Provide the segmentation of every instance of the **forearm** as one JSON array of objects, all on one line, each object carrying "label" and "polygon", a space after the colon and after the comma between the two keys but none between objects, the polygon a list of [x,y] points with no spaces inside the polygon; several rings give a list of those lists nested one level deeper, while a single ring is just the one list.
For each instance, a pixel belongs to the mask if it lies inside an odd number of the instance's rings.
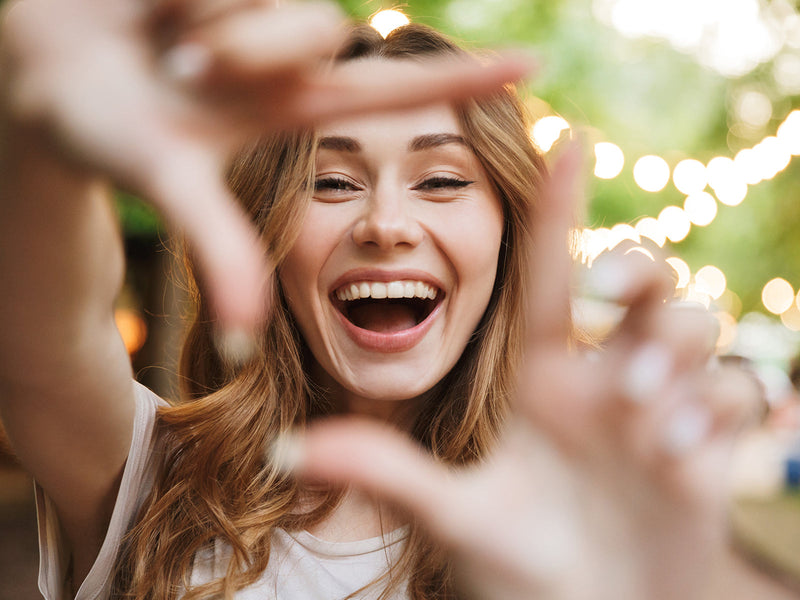
[{"label": "forearm", "polygon": [[20,126],[8,125],[0,142],[0,234],[3,250],[0,254],[0,277],[5,281],[0,299],[0,380],[22,384],[29,378],[38,386],[45,386],[75,372],[92,337],[102,335],[112,322],[112,303],[119,287],[123,271],[121,244],[105,187],[98,179],[69,165],[37,134]]}]

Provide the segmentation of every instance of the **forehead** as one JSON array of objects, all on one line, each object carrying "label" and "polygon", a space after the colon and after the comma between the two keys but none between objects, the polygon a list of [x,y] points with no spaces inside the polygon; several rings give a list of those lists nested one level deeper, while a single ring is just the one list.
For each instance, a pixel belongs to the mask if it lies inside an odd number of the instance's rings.
[{"label": "forehead", "polygon": [[378,113],[353,117],[330,123],[319,128],[320,137],[342,136],[355,138],[367,142],[371,140],[384,143],[394,140],[403,142],[422,135],[445,133],[461,135],[462,131],[453,108],[447,104],[438,104],[420,108]]}]

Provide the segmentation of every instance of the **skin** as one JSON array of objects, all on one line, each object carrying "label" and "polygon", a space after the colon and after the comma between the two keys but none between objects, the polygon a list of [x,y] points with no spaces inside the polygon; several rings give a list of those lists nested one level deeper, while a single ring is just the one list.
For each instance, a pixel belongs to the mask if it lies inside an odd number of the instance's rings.
[{"label": "skin", "polygon": [[[316,377],[330,389],[330,396],[346,413],[390,416],[439,382],[457,361],[484,312],[493,288],[503,228],[501,203],[478,160],[464,142],[452,108],[442,105],[413,111],[340,122],[321,129],[322,145],[316,163],[317,188],[296,242],[279,273],[291,309],[317,362]],[[391,339],[385,339],[384,348],[365,347],[348,334],[330,294],[338,281],[350,274],[363,281],[381,277],[391,280],[424,279],[437,282],[441,301],[432,317],[432,326],[409,348],[394,352]]]},{"label": "skin", "polygon": [[[112,184],[138,194],[156,205],[177,234],[185,234],[201,266],[222,333],[249,334],[265,318],[264,290],[272,273],[256,234],[223,183],[226,163],[233,152],[252,136],[286,127],[315,125],[358,113],[404,108],[488,92],[530,70],[520,59],[503,59],[488,67],[476,63],[444,61],[436,65],[395,65],[377,72],[368,68],[333,79],[322,67],[346,35],[339,11],[329,4],[307,3],[277,7],[270,1],[143,3],[137,0],[28,0],[3,4],[0,40],[0,232],[5,248],[25,248],[26,252],[0,252],[0,273],[15,284],[0,298],[0,416],[20,461],[54,501],[73,562],[76,585],[87,574],[104,538],[130,442],[135,409],[130,364],[113,320],[113,302],[121,284],[124,266],[120,235],[110,203]],[[194,69],[176,69],[175,60],[193,47]]]},{"label": "skin", "polygon": [[[102,544],[130,440],[134,412],[130,365],[113,321],[112,305],[124,272],[120,239],[108,201],[109,182],[147,197],[193,245],[223,328],[250,331],[264,317],[261,291],[270,273],[256,236],[223,185],[224,165],[231,152],[251,135],[294,125],[319,125],[364,112],[406,108],[490,91],[528,70],[520,61],[502,60],[488,68],[472,63],[360,65],[364,69],[332,76],[319,66],[343,39],[337,11],[314,4],[279,7],[259,1],[141,3],[137,0],[27,0],[7,3],[0,38],[0,233],[6,248],[24,248],[25,252],[0,252],[0,273],[15,283],[0,295],[0,415],[20,460],[54,501],[74,563],[74,582],[82,581]],[[384,498],[414,513],[453,555],[462,585],[479,598],[683,599],[699,597],[710,559],[723,541],[722,473],[737,424],[754,392],[739,373],[707,373],[710,328],[703,318],[674,314],[661,303],[670,288],[652,265],[625,264],[631,283],[615,296],[629,314],[599,362],[567,351],[564,309],[569,300],[569,263],[564,247],[580,161],[569,155],[556,167],[532,226],[539,246],[533,260],[529,344],[515,405],[514,423],[486,464],[467,472],[452,472],[433,462],[401,436],[371,423],[333,423],[309,430],[297,472],[355,486],[367,507]],[[453,358],[437,354],[427,383],[401,393],[396,374],[366,387],[353,385],[343,352],[347,345],[322,306],[340,251],[348,262],[375,248],[351,221],[338,224],[300,286],[311,294],[310,306],[297,309],[319,333],[317,361],[340,387],[341,401],[352,411],[366,413],[359,400],[410,398],[433,384]],[[438,228],[429,227],[417,245],[393,250],[424,253],[424,268],[436,271],[452,300],[438,336],[457,345],[485,303],[463,301],[462,289],[488,289],[468,281],[461,255]],[[662,384],[653,388],[647,403],[632,403],[623,386],[626,370],[642,347],[654,342],[674,359]],[[664,433],[686,405],[707,413],[709,426],[679,455],[663,444]],[[163,66],[184,43],[202,48],[202,68],[178,77]],[[381,210],[365,215],[390,215],[396,195],[371,194]],[[356,500],[337,513],[358,525]],[[397,369],[410,369],[417,358],[413,349]],[[376,164],[381,190],[388,172]],[[327,539],[344,539],[341,527]],[[405,223],[414,224],[410,201]]]}]

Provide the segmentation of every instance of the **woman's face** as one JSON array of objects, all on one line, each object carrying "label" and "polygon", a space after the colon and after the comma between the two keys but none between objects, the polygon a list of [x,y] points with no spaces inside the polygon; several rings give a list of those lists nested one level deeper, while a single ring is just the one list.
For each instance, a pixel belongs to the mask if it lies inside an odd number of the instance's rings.
[{"label": "woman's face", "polygon": [[391,409],[375,400],[411,400],[434,386],[456,363],[486,309],[493,288],[504,223],[501,202],[477,158],[465,144],[454,111],[446,105],[405,112],[378,115],[339,122],[322,129],[315,174],[315,190],[298,238],[278,273],[291,310],[319,368],[311,375],[334,393],[347,411],[380,413]]}]

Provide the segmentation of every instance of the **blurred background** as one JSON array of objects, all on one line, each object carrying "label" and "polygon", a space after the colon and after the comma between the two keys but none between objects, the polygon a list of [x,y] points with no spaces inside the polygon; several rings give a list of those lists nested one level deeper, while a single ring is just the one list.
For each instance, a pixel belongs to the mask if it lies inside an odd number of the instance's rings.
[{"label": "blurred background", "polygon": [[[579,135],[588,145],[592,172],[583,226],[575,230],[576,259],[587,269],[599,255],[623,242],[666,259],[673,268],[680,298],[706,305],[720,321],[719,353],[723,358],[749,366],[765,385],[764,425],[746,440],[737,459],[732,516],[738,545],[753,562],[788,589],[800,590],[800,463],[797,354],[800,350],[800,59],[800,9],[796,0],[414,0],[402,5],[376,0],[339,0],[345,11],[385,32],[409,20],[430,24],[477,48],[525,47],[541,59],[542,72],[523,92],[535,121],[530,135],[543,152],[556,151],[565,140]],[[167,397],[174,396],[174,357],[181,337],[180,290],[172,283],[173,261],[164,244],[168,237],[157,215],[138,199],[120,194],[117,200],[128,256],[128,276],[117,309],[117,320],[140,380]],[[19,470],[0,435],[0,600],[38,598],[36,590],[36,539],[31,484]],[[577,298],[575,315],[588,327],[602,335],[614,318],[589,300]]]}]

